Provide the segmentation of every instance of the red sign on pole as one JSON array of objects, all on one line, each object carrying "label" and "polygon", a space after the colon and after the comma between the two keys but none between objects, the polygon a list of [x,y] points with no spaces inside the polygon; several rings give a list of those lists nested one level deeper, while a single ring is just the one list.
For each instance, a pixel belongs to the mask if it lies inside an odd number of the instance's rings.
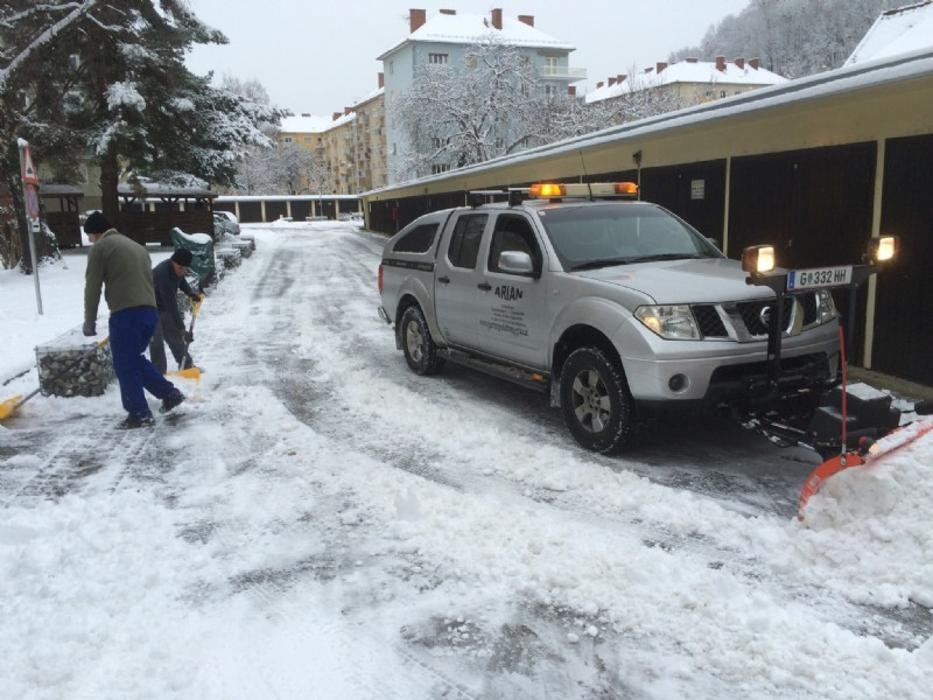
[{"label": "red sign on pole", "polygon": [[38,175],[31,156],[30,146],[26,145],[22,149],[22,180],[24,184],[37,186],[39,183]]},{"label": "red sign on pole", "polygon": [[26,183],[24,186],[24,197],[27,216],[32,219],[38,219],[40,215],[39,201],[37,188],[34,184]]}]

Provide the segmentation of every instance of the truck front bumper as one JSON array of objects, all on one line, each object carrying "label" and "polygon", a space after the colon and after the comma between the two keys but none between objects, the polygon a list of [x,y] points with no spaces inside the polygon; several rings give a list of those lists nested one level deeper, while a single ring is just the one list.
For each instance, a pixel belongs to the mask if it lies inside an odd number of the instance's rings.
[{"label": "truck front bumper", "polygon": [[[744,343],[724,341],[674,341],[662,339],[646,329],[636,328],[637,320],[622,327],[614,339],[621,358],[631,393],[637,401],[661,402],[705,401],[715,403],[733,403],[754,399],[771,391],[766,340]],[[784,336],[782,344],[782,362],[777,391],[786,393],[809,387],[822,387],[835,380],[839,361],[838,323],[831,322],[792,337]]]}]

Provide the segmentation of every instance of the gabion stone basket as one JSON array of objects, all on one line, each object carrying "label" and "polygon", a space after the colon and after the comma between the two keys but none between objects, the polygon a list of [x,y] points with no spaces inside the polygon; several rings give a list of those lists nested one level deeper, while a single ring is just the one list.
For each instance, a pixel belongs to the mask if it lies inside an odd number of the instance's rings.
[{"label": "gabion stone basket", "polygon": [[96,339],[85,337],[79,327],[60,336],[51,342],[37,347],[36,352],[40,391],[43,395],[65,397],[102,395],[114,377],[111,353],[109,343],[99,348]]}]

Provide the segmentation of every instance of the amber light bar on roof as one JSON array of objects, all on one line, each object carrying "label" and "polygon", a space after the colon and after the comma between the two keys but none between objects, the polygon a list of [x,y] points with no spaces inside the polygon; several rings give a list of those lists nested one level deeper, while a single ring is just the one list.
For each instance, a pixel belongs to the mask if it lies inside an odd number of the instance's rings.
[{"label": "amber light bar on roof", "polygon": [[538,183],[531,185],[528,196],[532,198],[551,199],[565,197],[601,197],[624,196],[637,196],[639,187],[633,182],[597,182],[593,183]]}]

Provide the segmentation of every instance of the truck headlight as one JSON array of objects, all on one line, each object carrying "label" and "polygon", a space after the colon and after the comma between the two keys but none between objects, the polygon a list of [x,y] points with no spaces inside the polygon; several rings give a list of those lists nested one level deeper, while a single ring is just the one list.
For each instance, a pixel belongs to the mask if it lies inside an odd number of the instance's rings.
[{"label": "truck headlight", "polygon": [[835,305],[833,297],[829,289],[823,289],[816,292],[817,308],[817,317],[820,324],[830,321],[838,317],[838,312]]},{"label": "truck headlight", "polygon": [[658,305],[656,306],[641,306],[636,309],[635,316],[649,329],[665,339],[696,340],[700,339],[700,334],[689,306],[685,305]]}]

